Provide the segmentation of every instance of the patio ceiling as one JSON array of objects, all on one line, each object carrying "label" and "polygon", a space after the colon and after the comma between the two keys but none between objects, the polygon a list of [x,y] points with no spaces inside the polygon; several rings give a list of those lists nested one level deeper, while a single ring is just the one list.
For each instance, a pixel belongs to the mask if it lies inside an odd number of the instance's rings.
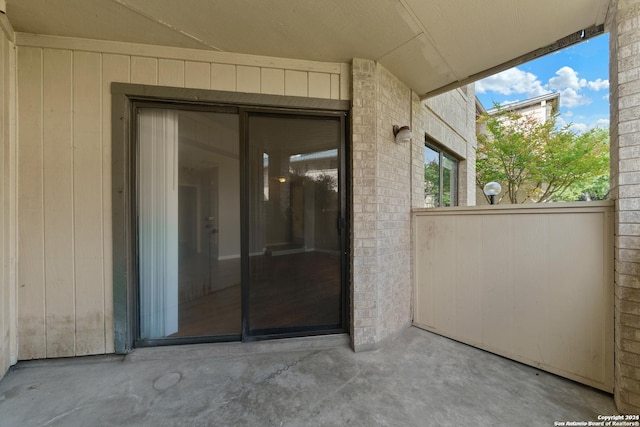
[{"label": "patio ceiling", "polygon": [[7,0],[7,15],[16,32],[107,40],[331,62],[347,62],[354,58],[377,60],[419,94],[426,97],[485,76],[601,32],[610,0],[357,0],[57,0]]}]

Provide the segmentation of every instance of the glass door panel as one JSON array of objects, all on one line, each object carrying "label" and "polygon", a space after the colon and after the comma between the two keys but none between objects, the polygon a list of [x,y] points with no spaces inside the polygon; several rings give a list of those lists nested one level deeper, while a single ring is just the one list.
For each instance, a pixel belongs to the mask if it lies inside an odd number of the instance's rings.
[{"label": "glass door panel", "polygon": [[139,340],[151,340],[241,334],[240,202],[239,161],[239,119],[237,114],[146,108],[140,108],[137,115],[138,133],[138,227],[139,277]]},{"label": "glass door panel", "polygon": [[312,330],[329,330],[342,328],[341,237],[340,223],[341,207],[339,164],[342,133],[340,118],[257,114],[248,115],[248,192],[249,244],[247,316],[249,335],[263,335]]}]

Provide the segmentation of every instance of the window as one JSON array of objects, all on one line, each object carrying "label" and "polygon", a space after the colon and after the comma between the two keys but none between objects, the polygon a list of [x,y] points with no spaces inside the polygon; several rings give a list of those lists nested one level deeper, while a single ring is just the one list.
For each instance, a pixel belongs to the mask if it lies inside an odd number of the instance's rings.
[{"label": "window", "polygon": [[456,206],[458,203],[458,192],[457,188],[458,174],[458,160],[429,143],[425,143],[424,156],[424,207],[439,207]]}]

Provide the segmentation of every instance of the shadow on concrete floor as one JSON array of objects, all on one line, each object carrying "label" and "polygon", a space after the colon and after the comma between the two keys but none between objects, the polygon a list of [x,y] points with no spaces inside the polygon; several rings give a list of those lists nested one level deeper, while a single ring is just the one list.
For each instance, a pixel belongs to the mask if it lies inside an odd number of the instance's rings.
[{"label": "shadow on concrete floor", "polygon": [[323,337],[244,344],[223,344],[139,349],[127,356],[104,356],[17,363],[0,383],[0,426],[363,426],[553,426],[555,421],[596,421],[598,415],[617,414],[612,396],[593,389],[413,327],[376,352],[353,353],[345,336]]}]

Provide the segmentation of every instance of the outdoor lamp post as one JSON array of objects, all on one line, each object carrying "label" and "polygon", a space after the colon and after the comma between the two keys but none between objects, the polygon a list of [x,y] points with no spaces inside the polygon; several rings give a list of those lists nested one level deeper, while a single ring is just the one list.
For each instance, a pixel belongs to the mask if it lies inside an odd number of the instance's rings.
[{"label": "outdoor lamp post", "polygon": [[499,194],[501,191],[501,185],[497,182],[489,182],[484,186],[483,190],[484,194],[488,196],[490,201],[490,204],[493,205],[495,204],[495,196]]}]

